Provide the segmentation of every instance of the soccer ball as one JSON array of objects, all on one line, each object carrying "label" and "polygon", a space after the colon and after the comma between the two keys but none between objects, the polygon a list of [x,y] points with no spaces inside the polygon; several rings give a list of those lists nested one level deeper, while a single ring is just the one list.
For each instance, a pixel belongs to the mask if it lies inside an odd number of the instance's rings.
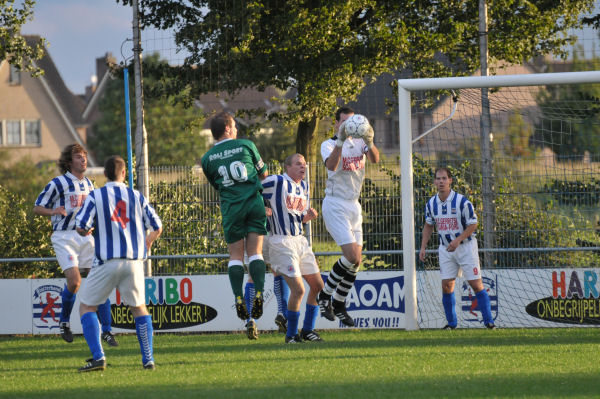
[{"label": "soccer ball", "polygon": [[359,114],[355,114],[347,118],[345,122],[345,128],[347,135],[356,138],[362,138],[366,133],[369,130],[370,126],[369,122],[365,116]]}]

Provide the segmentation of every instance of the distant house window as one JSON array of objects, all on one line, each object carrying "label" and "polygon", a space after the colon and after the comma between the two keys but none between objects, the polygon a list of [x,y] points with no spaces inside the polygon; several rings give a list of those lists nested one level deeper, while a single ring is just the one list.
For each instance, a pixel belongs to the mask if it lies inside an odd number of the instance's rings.
[{"label": "distant house window", "polygon": [[7,145],[12,146],[16,146],[21,145],[21,130],[20,128],[21,124],[19,120],[8,120],[6,123],[6,129]]},{"label": "distant house window", "polygon": [[37,145],[41,144],[40,133],[40,120],[31,121],[33,120],[25,121],[25,145]]},{"label": "distant house window", "polygon": [[41,124],[40,120],[5,120],[0,122],[0,146],[41,146]]},{"label": "distant house window", "polygon": [[12,85],[20,85],[21,83],[21,72],[15,67],[16,66],[10,65],[10,72],[9,83]]}]

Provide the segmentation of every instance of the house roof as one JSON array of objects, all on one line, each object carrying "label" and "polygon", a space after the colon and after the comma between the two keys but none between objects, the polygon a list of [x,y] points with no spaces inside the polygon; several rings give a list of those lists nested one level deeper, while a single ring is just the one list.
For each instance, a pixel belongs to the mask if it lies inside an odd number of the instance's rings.
[{"label": "house roof", "polygon": [[[67,115],[73,125],[79,125],[84,123],[81,117],[83,111],[86,105],[84,100],[70,91],[65,84],[48,51],[44,48],[44,55],[40,60],[36,61],[36,65],[44,70],[44,77],[50,89],[54,94],[57,100]],[[23,35],[28,45],[35,46],[40,39],[39,35]]]},{"label": "house roof", "polygon": [[[80,97],[72,93],[66,86],[51,57],[46,49],[44,49],[44,54],[41,59],[33,62],[34,65],[44,70],[44,75],[40,76],[38,80],[57,109],[58,113],[68,127],[68,131],[76,142],[86,147],[88,147],[77,131],[76,127],[86,124],[81,116],[86,105],[84,100]],[[36,35],[24,35],[25,40],[29,46],[36,46],[40,39],[40,36]],[[91,155],[88,159],[91,167],[96,166],[96,162]]]}]

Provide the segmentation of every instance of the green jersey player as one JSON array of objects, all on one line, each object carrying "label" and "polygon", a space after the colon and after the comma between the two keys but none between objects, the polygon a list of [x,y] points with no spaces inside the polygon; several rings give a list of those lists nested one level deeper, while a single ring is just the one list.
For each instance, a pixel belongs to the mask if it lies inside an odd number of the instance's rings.
[{"label": "green jersey player", "polygon": [[229,253],[228,273],[235,298],[235,304],[238,317],[243,320],[249,319],[249,315],[243,297],[244,261],[244,248],[248,256],[250,276],[255,283],[255,296],[252,305],[252,317],[258,319],[262,314],[265,273],[266,268],[262,254],[263,236],[267,234],[265,206],[263,201],[261,180],[267,176],[267,170],[254,144],[250,140],[237,139],[237,129],[233,117],[225,112],[221,112],[211,119],[211,131],[216,143],[201,159],[203,171],[211,185],[219,192],[224,233]]}]

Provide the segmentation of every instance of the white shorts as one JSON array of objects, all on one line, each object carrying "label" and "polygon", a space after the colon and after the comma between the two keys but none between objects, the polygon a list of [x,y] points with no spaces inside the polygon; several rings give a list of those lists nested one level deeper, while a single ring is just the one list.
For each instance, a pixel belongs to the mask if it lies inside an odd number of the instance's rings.
[{"label": "white shorts", "polygon": [[452,252],[448,252],[445,246],[440,245],[439,250],[440,273],[441,279],[454,279],[460,276],[460,270],[468,281],[481,279],[481,272],[478,251],[478,246],[476,238],[469,241],[464,241]]},{"label": "white shorts", "polygon": [[51,241],[59,264],[63,272],[72,267],[79,267],[79,269],[87,269],[92,267],[93,261],[95,255],[94,246],[94,241],[92,235],[82,236],[78,234],[75,230],[68,230],[66,231],[54,231],[51,237]]},{"label": "white shorts", "polygon": [[96,306],[104,303],[111,293],[116,287],[119,291],[123,302],[127,305],[137,307],[145,304],[145,282],[143,261],[139,260],[119,259],[111,259],[105,263],[92,268],[86,279],[83,280],[82,287],[79,296],[81,302],[89,306]]},{"label": "white shorts", "polygon": [[307,240],[304,236],[294,236],[276,235],[269,237],[269,252],[271,263],[271,268],[274,273],[294,278],[306,275],[315,274],[320,272],[315,256]]},{"label": "white shorts", "polygon": [[363,246],[362,221],[362,209],[358,201],[340,199],[340,198],[326,196],[323,201],[322,206],[322,211],[323,217],[327,230],[333,238],[337,245],[342,245],[356,242],[359,246]]}]

